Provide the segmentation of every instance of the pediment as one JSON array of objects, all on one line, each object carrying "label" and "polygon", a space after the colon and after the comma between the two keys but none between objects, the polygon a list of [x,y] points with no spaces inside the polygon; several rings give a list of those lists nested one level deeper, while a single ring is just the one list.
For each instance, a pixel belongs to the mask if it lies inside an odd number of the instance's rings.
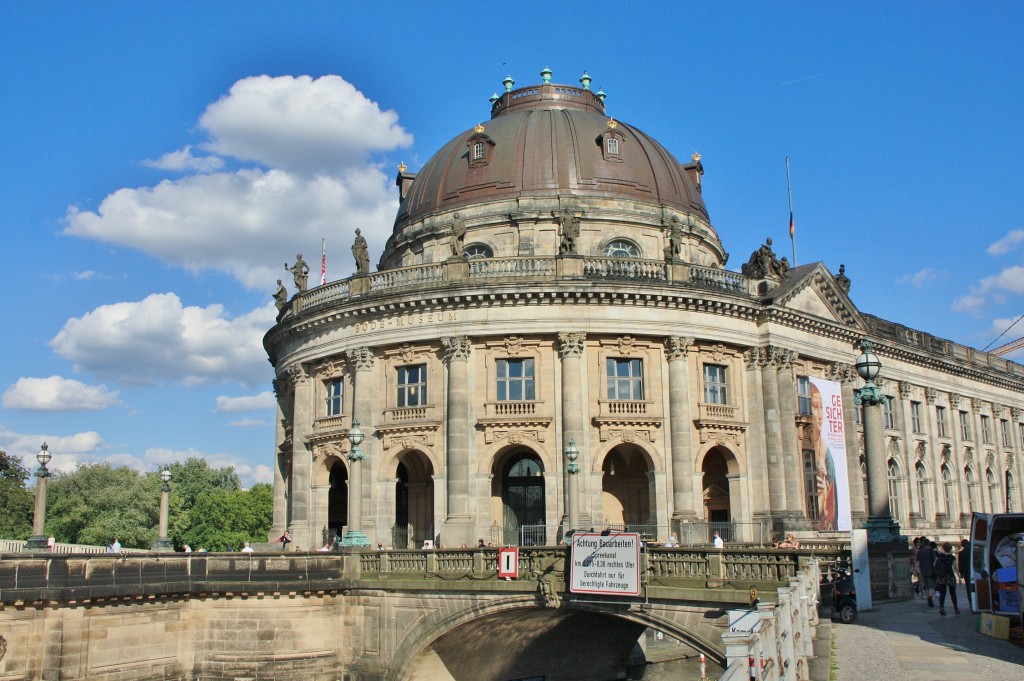
[{"label": "pediment", "polygon": [[783,287],[778,292],[774,302],[776,306],[799,312],[834,323],[860,328],[866,327],[859,312],[846,294],[837,285],[832,275],[820,262],[803,272],[800,276]]}]

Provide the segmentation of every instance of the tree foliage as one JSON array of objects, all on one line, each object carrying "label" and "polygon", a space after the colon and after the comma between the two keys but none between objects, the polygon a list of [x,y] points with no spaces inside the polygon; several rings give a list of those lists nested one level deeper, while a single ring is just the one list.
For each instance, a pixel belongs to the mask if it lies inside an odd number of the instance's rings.
[{"label": "tree foliage", "polygon": [[25,539],[31,536],[34,510],[34,496],[25,486],[30,474],[17,459],[0,450],[0,537],[10,539]]}]

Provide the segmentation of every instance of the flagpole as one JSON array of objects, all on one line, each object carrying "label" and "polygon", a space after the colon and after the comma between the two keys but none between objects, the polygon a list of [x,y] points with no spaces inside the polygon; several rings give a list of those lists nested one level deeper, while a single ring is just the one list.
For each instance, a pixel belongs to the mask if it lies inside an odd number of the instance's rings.
[{"label": "flagpole", "polygon": [[797,263],[795,241],[795,225],[793,211],[792,193],[791,189],[789,157],[785,156],[787,176],[787,189],[789,202],[790,218],[789,232],[792,248],[792,266],[796,267]]}]

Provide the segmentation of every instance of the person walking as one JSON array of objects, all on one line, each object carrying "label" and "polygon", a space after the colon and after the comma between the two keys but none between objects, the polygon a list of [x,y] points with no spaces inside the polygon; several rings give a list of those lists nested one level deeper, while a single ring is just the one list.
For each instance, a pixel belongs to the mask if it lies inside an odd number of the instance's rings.
[{"label": "person walking", "polygon": [[971,577],[971,548],[969,540],[963,538],[960,543],[960,549],[957,554],[957,564],[960,577],[965,584],[965,590],[968,603],[969,605],[973,589],[973,585]]},{"label": "person walking", "polygon": [[960,613],[956,591],[956,559],[952,552],[952,544],[948,541],[941,544],[941,551],[937,554],[934,565],[935,582],[939,597],[939,615],[946,615],[945,604],[946,594],[948,589],[955,615]]},{"label": "person walking", "polygon": [[920,584],[929,607],[934,607],[933,594],[936,583],[934,567],[936,555],[935,547],[935,543],[928,540],[927,537],[922,537],[921,541],[917,554],[917,559],[919,579]]}]

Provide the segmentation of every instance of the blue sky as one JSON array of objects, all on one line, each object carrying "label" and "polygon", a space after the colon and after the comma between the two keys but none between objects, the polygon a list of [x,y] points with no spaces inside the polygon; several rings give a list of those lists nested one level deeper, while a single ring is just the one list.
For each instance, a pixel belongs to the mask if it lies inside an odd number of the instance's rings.
[{"label": "blue sky", "polygon": [[[768,236],[789,256],[785,156],[791,159],[798,262],[824,261],[834,272],[842,262],[853,283],[851,297],[860,310],[973,347],[985,347],[1024,311],[1024,57],[1021,3],[714,3],[520,3],[497,7],[475,3],[8,2],[0,4],[0,201],[8,301],[0,341],[0,447],[30,462],[45,439],[61,469],[103,460],[153,471],[166,462],[196,455],[236,467],[246,484],[271,480],[273,397],[261,336],[274,320],[271,293],[298,251],[314,262],[326,237],[329,279],[348,277],[355,267],[348,249],[357,226],[367,235],[375,264],[398,206],[392,179],[399,161],[415,171],[446,141],[488,117],[488,98],[507,73],[526,86],[548,65],[556,82],[575,84],[585,68],[607,94],[608,114],[648,132],[682,160],[699,150],[705,168],[704,197],[735,271]],[[1024,321],[1001,342],[1024,336]]]}]

